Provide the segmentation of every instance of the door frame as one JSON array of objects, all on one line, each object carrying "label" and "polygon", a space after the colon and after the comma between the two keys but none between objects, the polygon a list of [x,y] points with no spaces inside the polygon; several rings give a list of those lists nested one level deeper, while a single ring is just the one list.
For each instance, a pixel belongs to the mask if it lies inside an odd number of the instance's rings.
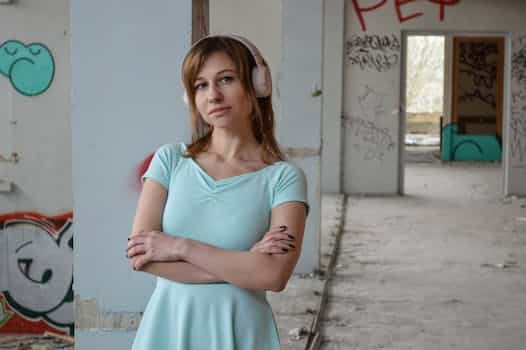
[{"label": "door frame", "polygon": [[[406,89],[406,80],[407,36],[442,35],[446,37],[446,42],[445,47],[447,51],[449,40],[452,46],[452,36],[473,37],[500,37],[504,38],[504,71],[502,95],[502,159],[501,163],[502,175],[502,194],[508,195],[509,157],[509,143],[508,139],[511,102],[511,37],[510,32],[480,31],[431,30],[401,30],[401,39],[400,84],[399,109],[399,117],[398,178],[398,195],[405,195],[405,145],[406,123],[406,103],[405,99]],[[448,100],[452,104],[452,90],[450,86],[444,90],[444,104],[446,105]],[[446,67],[445,72],[446,76],[444,80],[445,84],[451,84],[452,74],[452,65],[447,70],[448,64],[445,64]],[[446,51],[446,59],[449,57]]]}]

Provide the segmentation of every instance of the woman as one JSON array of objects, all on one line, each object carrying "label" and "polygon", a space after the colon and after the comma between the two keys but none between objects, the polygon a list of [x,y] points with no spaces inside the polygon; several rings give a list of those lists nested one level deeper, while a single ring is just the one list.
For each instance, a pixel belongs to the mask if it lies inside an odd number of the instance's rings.
[{"label": "woman", "polygon": [[271,83],[266,64],[255,47],[243,37],[229,35],[207,37],[194,44],[184,59],[182,73],[192,124],[192,143],[188,146],[183,143],[162,145],[156,152],[143,178],[143,185],[127,250],[133,269],[158,276],[156,287],[146,308],[133,345],[133,350],[230,350],[280,349],[279,337],[271,309],[266,299],[266,290],[278,292],[284,289],[299,258],[308,208],[305,176],[299,168],[285,161],[274,136],[274,116],[271,101]]}]

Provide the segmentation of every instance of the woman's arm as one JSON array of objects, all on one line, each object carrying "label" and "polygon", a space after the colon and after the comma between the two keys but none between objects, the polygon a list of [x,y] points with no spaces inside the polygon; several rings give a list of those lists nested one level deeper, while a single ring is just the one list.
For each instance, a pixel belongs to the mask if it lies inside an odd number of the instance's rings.
[{"label": "woman's arm", "polygon": [[[155,256],[170,256],[174,259],[186,261],[210,273],[220,279],[247,289],[280,291],[284,289],[292,273],[300,255],[306,219],[306,206],[300,202],[288,202],[272,209],[271,217],[271,226],[286,226],[287,230],[282,233],[294,236],[296,248],[285,254],[278,254],[268,255],[255,252],[235,251],[224,250],[198,241],[183,238],[171,237],[171,242],[161,242],[161,236],[140,235],[135,239],[133,244],[142,241],[147,242],[148,254],[141,254],[134,258],[134,268],[141,269],[151,261],[155,261]],[[142,249],[134,246],[134,250]]]},{"label": "woman's arm", "polygon": [[176,262],[152,262],[145,265],[141,271],[145,272],[177,282],[190,284],[213,283],[225,283],[208,272],[189,263],[182,261],[178,261]]},{"label": "woman's arm", "polygon": [[[154,180],[146,178],[139,198],[130,238],[142,232],[159,231],[161,230],[162,215],[167,197],[167,191],[161,184]],[[176,262],[152,262],[144,266],[139,270],[151,274],[179,282],[186,283],[205,283],[224,282],[212,274],[187,262],[178,261]]]},{"label": "woman's arm", "polygon": [[271,218],[271,226],[278,226],[283,225],[287,227],[286,234],[294,235],[296,248],[287,254],[280,254],[268,255],[249,252],[229,251],[221,249],[193,240],[183,240],[180,246],[180,255],[182,259],[208,271],[219,278],[243,288],[259,290],[270,290],[278,293],[285,288],[300,256],[306,218],[306,206],[300,202],[289,202],[272,209]]}]

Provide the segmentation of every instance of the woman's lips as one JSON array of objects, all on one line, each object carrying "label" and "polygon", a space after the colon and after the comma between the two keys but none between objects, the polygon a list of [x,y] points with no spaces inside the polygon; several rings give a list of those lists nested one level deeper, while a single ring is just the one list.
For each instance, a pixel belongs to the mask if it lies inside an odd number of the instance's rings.
[{"label": "woman's lips", "polygon": [[229,110],[230,110],[230,107],[223,107],[221,108],[213,109],[213,110],[209,112],[209,116],[215,116],[217,117],[222,115]]}]

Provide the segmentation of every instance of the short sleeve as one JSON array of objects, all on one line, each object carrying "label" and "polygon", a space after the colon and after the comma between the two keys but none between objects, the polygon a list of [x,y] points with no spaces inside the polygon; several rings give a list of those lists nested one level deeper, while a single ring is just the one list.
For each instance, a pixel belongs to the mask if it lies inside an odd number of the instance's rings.
[{"label": "short sleeve", "polygon": [[169,144],[165,144],[157,149],[152,159],[146,172],[142,175],[141,180],[142,184],[147,179],[153,179],[160,183],[164,188],[168,190],[170,181],[171,174],[172,170],[175,166],[179,156],[177,150],[177,145]]},{"label": "short sleeve", "polygon": [[294,165],[286,163],[287,165],[280,174],[280,175],[274,189],[274,196],[272,206],[273,208],[283,203],[291,201],[297,201],[302,202],[305,204],[308,216],[309,210],[309,206],[307,198],[307,182],[305,174],[301,169]]}]

